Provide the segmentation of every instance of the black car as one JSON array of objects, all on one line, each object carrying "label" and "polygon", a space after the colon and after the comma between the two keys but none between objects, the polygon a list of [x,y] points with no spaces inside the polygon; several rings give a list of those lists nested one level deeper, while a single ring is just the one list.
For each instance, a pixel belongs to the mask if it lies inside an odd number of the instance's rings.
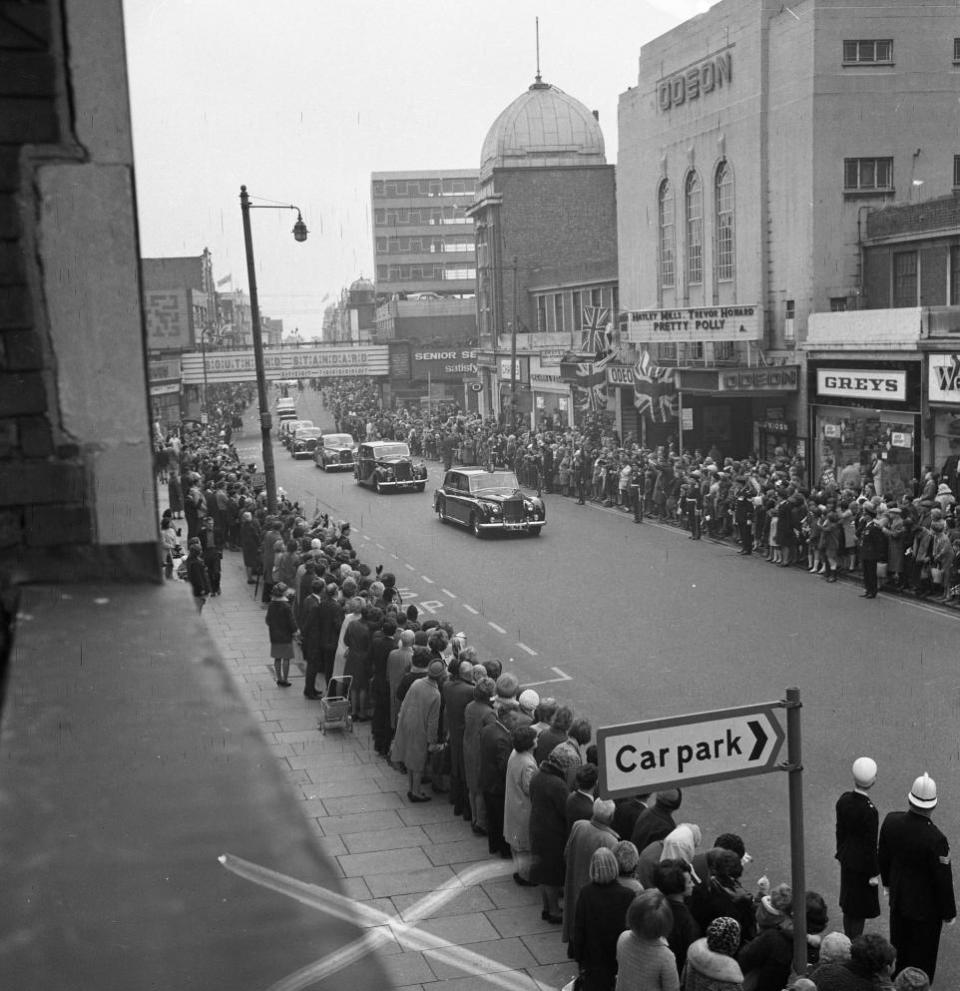
[{"label": "black car", "polygon": [[426,465],[412,461],[408,445],[402,442],[385,442],[360,443],[354,472],[356,481],[360,484],[372,486],[378,493],[395,489],[414,489],[419,492],[425,491],[427,475]]},{"label": "black car", "polygon": [[347,433],[332,433],[324,435],[317,444],[314,454],[315,465],[326,471],[354,470],[355,464],[355,454],[356,444],[353,437]]},{"label": "black car", "polygon": [[481,467],[465,467],[446,471],[443,486],[435,492],[434,507],[442,523],[451,521],[467,527],[479,538],[490,531],[524,532],[538,537],[545,523],[545,505],[539,497],[523,494],[514,472],[506,470],[491,471]]},{"label": "black car", "polygon": [[289,444],[289,449],[294,459],[305,458],[313,458],[315,449],[318,444],[321,433],[320,429],[315,427],[300,427],[293,432]]}]

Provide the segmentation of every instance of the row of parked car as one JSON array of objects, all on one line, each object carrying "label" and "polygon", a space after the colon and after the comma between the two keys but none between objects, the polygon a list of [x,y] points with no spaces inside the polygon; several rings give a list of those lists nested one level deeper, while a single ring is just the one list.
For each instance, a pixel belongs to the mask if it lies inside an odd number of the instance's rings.
[{"label": "row of parked car", "polygon": [[[310,421],[297,418],[292,400],[278,400],[279,438],[294,459],[311,457],[316,466],[327,472],[351,470],[358,484],[369,486],[379,493],[395,490],[425,491],[427,479],[427,465],[412,459],[407,443],[396,441],[374,441],[357,444],[351,434],[323,432]],[[542,498],[524,494],[514,472],[477,467],[463,467],[446,470],[442,486],[434,494],[434,510],[442,523],[455,523],[465,527],[478,537],[494,531],[523,532],[538,536],[545,523],[545,508]]]}]

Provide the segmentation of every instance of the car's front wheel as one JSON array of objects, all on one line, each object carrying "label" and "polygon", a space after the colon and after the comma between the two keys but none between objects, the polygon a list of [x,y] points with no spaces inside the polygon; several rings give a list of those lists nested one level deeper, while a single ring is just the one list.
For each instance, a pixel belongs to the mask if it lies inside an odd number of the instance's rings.
[{"label": "car's front wheel", "polygon": [[424,482],[416,485],[416,491],[420,493],[422,493],[425,491],[425,487],[426,483]]},{"label": "car's front wheel", "polygon": [[541,536],[542,526],[537,526],[535,527],[531,527],[529,531],[530,534],[535,537]]}]

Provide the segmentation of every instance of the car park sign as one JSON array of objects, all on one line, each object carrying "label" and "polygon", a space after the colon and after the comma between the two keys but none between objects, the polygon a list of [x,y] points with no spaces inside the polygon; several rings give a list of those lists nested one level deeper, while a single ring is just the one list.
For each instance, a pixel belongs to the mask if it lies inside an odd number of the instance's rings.
[{"label": "car park sign", "polygon": [[786,735],[773,711],[780,703],[771,702],[603,728],[599,729],[597,739],[600,768],[601,794],[611,798],[672,787],[679,787],[763,773],[778,769],[776,762]]}]

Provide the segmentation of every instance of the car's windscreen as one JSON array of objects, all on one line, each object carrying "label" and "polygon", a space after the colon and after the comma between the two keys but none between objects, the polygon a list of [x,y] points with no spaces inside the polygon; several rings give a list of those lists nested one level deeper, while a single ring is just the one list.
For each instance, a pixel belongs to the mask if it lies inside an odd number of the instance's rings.
[{"label": "car's windscreen", "polygon": [[328,447],[352,447],[354,443],[353,437],[348,434],[329,434],[324,436],[324,444]]},{"label": "car's windscreen", "polygon": [[387,444],[374,449],[373,453],[374,457],[381,458],[409,457],[409,447],[405,444]]},{"label": "car's windscreen", "polygon": [[490,489],[497,489],[515,491],[519,486],[515,474],[511,472],[494,472],[482,473],[482,475],[470,475],[470,491],[475,492]]}]

